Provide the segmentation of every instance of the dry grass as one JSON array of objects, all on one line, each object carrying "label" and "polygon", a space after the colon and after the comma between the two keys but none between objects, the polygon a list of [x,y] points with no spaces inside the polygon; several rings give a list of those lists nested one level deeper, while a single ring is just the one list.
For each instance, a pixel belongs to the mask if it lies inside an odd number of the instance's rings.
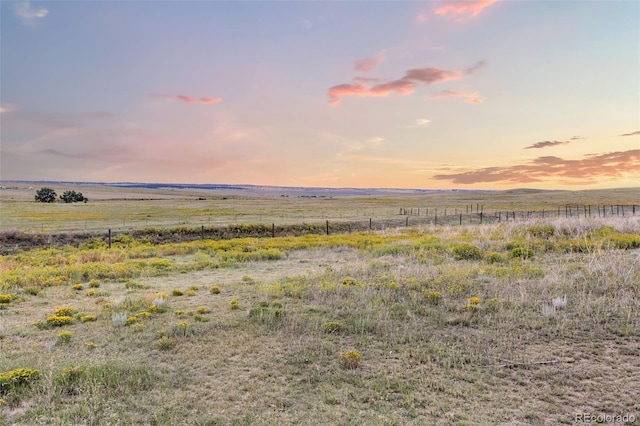
[{"label": "dry grass", "polygon": [[[640,233],[637,217],[606,222],[594,220],[537,222],[461,227],[425,227],[419,230],[386,230],[378,239],[356,246],[289,248],[280,260],[255,261],[158,276],[145,275],[135,278],[135,285],[105,279],[96,290],[105,296],[90,296],[67,285],[45,287],[38,296],[7,288],[14,297],[0,312],[0,372],[22,367],[39,369],[44,376],[27,388],[5,392],[0,424],[382,424],[528,424],[543,425],[574,424],[575,413],[640,414],[640,363],[637,357],[640,346],[640,251],[621,250],[602,243],[619,237],[601,233],[603,224],[637,237]],[[79,313],[96,315],[97,321],[62,327],[73,332],[70,342],[59,344],[60,328],[37,328],[32,325],[63,306],[73,306]],[[114,311],[132,315],[149,310],[161,291],[170,295],[174,287],[194,295],[169,296],[165,308],[141,316],[134,326],[112,327],[111,316]],[[470,243],[482,250],[483,259],[455,260],[453,247]],[[356,368],[344,368],[340,355],[353,349],[363,355]],[[543,316],[542,309],[566,293],[568,306]],[[531,247],[535,256],[523,259],[511,257],[513,244]],[[554,227],[552,237],[535,237],[530,228],[545,225]],[[62,372],[70,366],[82,366],[86,371],[72,380]],[[430,303],[427,295],[435,290],[443,294],[439,304]],[[343,326],[328,334],[323,325],[331,320]],[[176,344],[163,349],[158,343],[162,335]],[[482,300],[475,308],[468,306],[471,296]],[[211,310],[196,320],[201,305]],[[240,309],[230,309],[231,299],[239,300]],[[171,256],[177,262],[190,261],[190,257]],[[220,294],[209,293],[212,285],[220,286]],[[113,381],[125,374],[130,380]]]},{"label": "dry grass", "polygon": [[[456,222],[456,215],[482,204],[485,213],[490,214],[496,211],[543,211],[555,215],[559,206],[563,215],[566,203],[593,206],[592,215],[597,216],[595,205],[638,204],[638,188],[629,188],[583,191],[499,191],[490,194],[449,192],[417,195],[393,194],[352,197],[316,198],[282,197],[258,190],[238,191],[147,189],[118,188],[96,185],[83,185],[26,183],[17,185],[18,189],[0,190],[0,207],[2,211],[0,231],[15,229],[23,231],[48,233],[89,231],[104,232],[108,229],[116,231],[127,231],[149,227],[203,226],[226,226],[232,224],[254,224],[261,223],[281,225],[330,222],[398,219],[402,221],[405,217],[398,214],[401,208],[421,210],[422,219],[426,220],[425,213],[427,208],[432,218],[437,208],[439,220],[443,221],[446,209],[448,222]],[[89,203],[55,204],[34,203],[34,190],[28,191],[29,187],[51,186],[59,194],[66,190],[80,191],[89,199]],[[412,216],[410,220],[421,221],[420,216]],[[17,184],[6,184],[11,188]]]}]

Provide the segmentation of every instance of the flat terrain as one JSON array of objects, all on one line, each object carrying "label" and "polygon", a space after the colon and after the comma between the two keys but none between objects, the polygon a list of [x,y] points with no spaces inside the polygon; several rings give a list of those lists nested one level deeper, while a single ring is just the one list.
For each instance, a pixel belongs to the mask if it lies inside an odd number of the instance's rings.
[{"label": "flat terrain", "polygon": [[[576,413],[625,416],[631,425],[640,422],[640,360],[640,215],[620,217],[558,217],[456,226],[419,225],[358,233],[156,243],[122,234],[114,238],[111,250],[100,237],[71,246],[27,250],[0,258],[0,425],[139,424],[207,425],[340,424],[371,425],[490,424],[541,425],[576,424]],[[348,213],[383,202],[409,206],[410,198],[289,199],[307,212],[324,202],[335,203]],[[201,201],[212,206],[228,202],[239,212],[244,202],[273,213],[281,199],[236,198],[216,199],[211,196]],[[104,200],[81,205],[38,205],[44,211],[116,203],[123,212],[128,200]],[[607,198],[607,203],[634,204],[628,191],[625,196]],[[198,204],[196,199],[163,200],[168,206]],[[535,207],[539,201],[518,193],[519,204]],[[456,204],[451,200],[418,198],[415,203]],[[25,215],[20,218],[32,227],[36,220]],[[157,203],[148,211],[161,217]],[[588,200],[604,200],[601,192]],[[11,200],[4,207],[28,201]],[[142,202],[132,201],[132,211]]]},{"label": "flat terrain", "polygon": [[[580,205],[579,209],[572,209],[572,215],[584,215],[584,208],[590,204],[592,217],[598,215],[597,206],[607,206],[606,215],[621,215],[617,205],[636,205],[636,214],[640,214],[640,188],[631,188],[585,191],[552,191],[522,190],[487,192],[437,192],[416,194],[405,191],[373,190],[358,196],[350,196],[348,190],[320,191],[312,189],[285,189],[279,191],[254,188],[239,190],[117,188],[101,185],[42,184],[34,183],[6,183],[6,189],[0,191],[0,231],[14,229],[24,231],[48,233],[53,232],[104,231],[108,229],[127,231],[148,227],[205,226],[225,226],[233,224],[272,224],[281,225],[324,222],[397,220],[399,225],[407,213],[415,223],[433,221],[435,215],[441,221],[454,223],[461,212],[464,216],[464,223],[478,222],[476,215],[480,209],[489,217],[501,211],[503,220],[506,212],[533,212],[565,216],[565,205]],[[50,186],[60,195],[67,190],[80,192],[89,199],[89,203],[47,204],[33,202],[35,191],[42,186]],[[625,214],[631,214],[631,207],[627,207]]]}]

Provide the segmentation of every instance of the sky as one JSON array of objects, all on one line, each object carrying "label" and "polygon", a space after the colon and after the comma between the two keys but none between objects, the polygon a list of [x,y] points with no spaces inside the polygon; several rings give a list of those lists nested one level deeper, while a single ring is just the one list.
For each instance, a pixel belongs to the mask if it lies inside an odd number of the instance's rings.
[{"label": "sky", "polygon": [[119,182],[214,183],[289,186],[448,189],[589,189],[640,186],[640,3],[636,1],[532,1],[512,0],[422,1],[262,1],[258,2],[184,1],[85,1],[1,1],[0,6],[0,179]]}]

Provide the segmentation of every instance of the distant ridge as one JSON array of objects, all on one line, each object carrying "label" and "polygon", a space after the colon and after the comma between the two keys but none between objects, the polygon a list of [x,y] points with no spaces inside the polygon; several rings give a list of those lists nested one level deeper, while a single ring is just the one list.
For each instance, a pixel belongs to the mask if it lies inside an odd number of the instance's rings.
[{"label": "distant ridge", "polygon": [[98,185],[111,187],[149,189],[182,189],[236,191],[243,191],[255,193],[290,195],[296,195],[326,197],[345,195],[405,194],[410,195],[445,193],[490,193],[499,191],[487,190],[441,189],[384,188],[320,187],[270,186],[243,184],[194,184],[160,183],[122,182],[95,182],[73,181],[42,181],[8,180],[2,182],[11,183],[40,184],[49,185]]}]

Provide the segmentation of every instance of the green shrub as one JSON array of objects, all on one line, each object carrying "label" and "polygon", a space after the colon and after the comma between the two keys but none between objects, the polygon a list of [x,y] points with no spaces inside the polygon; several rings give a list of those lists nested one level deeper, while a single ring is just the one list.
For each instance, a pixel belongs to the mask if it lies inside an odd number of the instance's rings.
[{"label": "green shrub", "polygon": [[37,369],[19,368],[9,371],[0,373],[0,392],[3,393],[11,389],[28,384],[40,378],[41,374]]},{"label": "green shrub", "polygon": [[328,334],[337,334],[341,333],[344,329],[344,325],[342,323],[335,321],[331,321],[329,322],[325,322],[322,326],[324,332]]},{"label": "green shrub", "polygon": [[75,307],[69,306],[65,306],[67,307],[60,307],[55,309],[54,314],[58,316],[72,316],[76,311]]},{"label": "green shrub", "polygon": [[516,247],[511,250],[511,256],[514,258],[528,259],[534,256],[534,251],[531,249],[527,247]]},{"label": "green shrub", "polygon": [[83,315],[80,317],[80,321],[84,323],[89,322],[93,322],[97,319],[95,315],[94,315],[86,314],[88,315]]},{"label": "green shrub", "polygon": [[52,188],[44,187],[37,190],[34,198],[36,202],[50,203],[54,203],[58,194]]},{"label": "green shrub", "polygon": [[431,291],[427,293],[427,300],[429,304],[434,305],[434,306],[439,304],[442,298],[442,294],[440,292],[436,291]]},{"label": "green shrub", "polygon": [[482,258],[483,254],[482,250],[475,246],[471,244],[457,244],[452,247],[451,252],[456,260],[477,260]]},{"label": "green shrub", "polygon": [[341,279],[341,283],[346,286],[354,286],[357,284],[357,280],[354,278],[348,277]]},{"label": "green shrub", "polygon": [[60,326],[69,325],[73,323],[73,318],[72,316],[64,315],[53,315],[48,317],[47,318],[46,320],[48,325],[53,326]]},{"label": "green shrub", "polygon": [[36,286],[26,286],[28,287],[23,287],[22,290],[24,293],[36,296],[41,292],[41,288]]},{"label": "green shrub", "polygon": [[502,263],[506,261],[508,257],[501,253],[495,252],[490,252],[485,254],[484,259],[486,262],[491,264],[496,263]]},{"label": "green shrub", "polygon": [[551,225],[537,225],[528,228],[527,231],[530,235],[534,237],[547,239],[551,237],[555,234],[555,228]]},{"label": "green shrub", "polygon": [[355,350],[349,350],[349,351],[342,353],[340,358],[341,366],[346,369],[355,369],[359,367],[363,357],[361,353]]},{"label": "green shrub", "polygon": [[166,351],[175,348],[175,347],[177,343],[176,339],[169,337],[165,336],[161,336],[156,342],[156,347],[160,350]]},{"label": "green shrub", "polygon": [[73,335],[74,334],[70,331],[63,331],[59,333],[58,334],[58,338],[59,342],[64,343],[68,343],[70,342]]}]

